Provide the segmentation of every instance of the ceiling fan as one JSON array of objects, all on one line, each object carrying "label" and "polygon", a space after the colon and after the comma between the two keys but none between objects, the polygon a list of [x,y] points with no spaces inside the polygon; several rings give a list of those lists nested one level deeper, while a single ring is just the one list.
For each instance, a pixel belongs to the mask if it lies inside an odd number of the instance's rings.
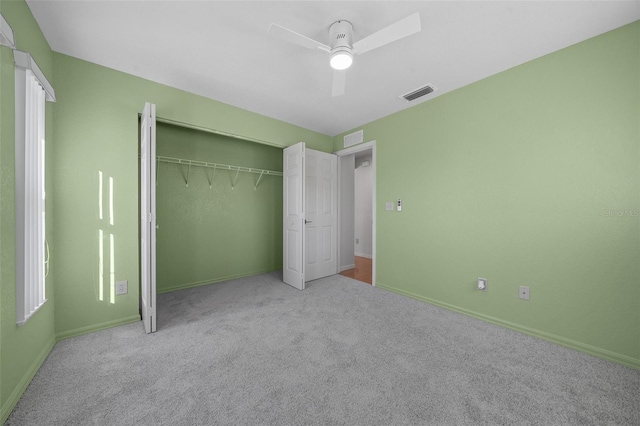
[{"label": "ceiling fan", "polygon": [[346,70],[352,65],[354,55],[362,54],[421,31],[421,23],[419,11],[386,27],[354,43],[352,39],[353,35],[353,26],[349,21],[341,20],[334,22],[329,28],[329,45],[317,41],[272,22],[269,28],[269,33],[284,40],[303,47],[331,54],[330,65],[334,70],[332,96],[344,95]]}]

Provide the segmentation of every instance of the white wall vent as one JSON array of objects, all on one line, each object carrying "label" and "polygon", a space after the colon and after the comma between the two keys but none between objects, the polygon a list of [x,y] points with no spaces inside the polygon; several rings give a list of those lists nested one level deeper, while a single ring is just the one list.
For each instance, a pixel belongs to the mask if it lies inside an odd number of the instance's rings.
[{"label": "white wall vent", "polygon": [[358,131],[344,136],[343,141],[344,139],[344,148],[346,148],[363,142],[363,129]]},{"label": "white wall vent", "polygon": [[419,98],[424,96],[433,92],[438,89],[432,84],[428,84],[424,86],[401,96],[403,98],[407,101],[412,101]]}]

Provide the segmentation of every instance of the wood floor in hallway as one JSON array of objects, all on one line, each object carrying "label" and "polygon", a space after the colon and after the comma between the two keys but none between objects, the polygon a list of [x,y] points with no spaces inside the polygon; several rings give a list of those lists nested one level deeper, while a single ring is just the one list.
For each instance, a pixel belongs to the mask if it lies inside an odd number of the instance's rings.
[{"label": "wood floor in hallway", "polygon": [[349,269],[341,272],[340,274],[344,276],[349,277],[372,285],[372,259],[358,256],[355,256],[355,268]]}]

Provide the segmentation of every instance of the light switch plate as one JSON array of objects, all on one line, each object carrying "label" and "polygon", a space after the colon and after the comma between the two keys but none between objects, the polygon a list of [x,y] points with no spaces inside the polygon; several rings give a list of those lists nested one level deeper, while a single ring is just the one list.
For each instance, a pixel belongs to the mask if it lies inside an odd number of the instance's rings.
[{"label": "light switch plate", "polygon": [[487,290],[487,287],[488,283],[486,278],[478,278],[477,281],[477,286],[478,290],[485,291]]},{"label": "light switch plate", "polygon": [[386,202],[385,205],[385,210],[388,211],[393,211],[394,209],[394,203],[392,202]]}]

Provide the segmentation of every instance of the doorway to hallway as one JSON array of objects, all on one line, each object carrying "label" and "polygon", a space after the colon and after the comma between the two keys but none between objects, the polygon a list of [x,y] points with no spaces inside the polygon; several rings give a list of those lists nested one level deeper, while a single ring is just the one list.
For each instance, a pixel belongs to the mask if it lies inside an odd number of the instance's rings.
[{"label": "doorway to hallway", "polygon": [[376,156],[375,141],[371,141],[336,152],[338,156],[339,218],[339,270],[341,274],[375,286],[376,244],[376,171]]},{"label": "doorway to hallway", "polygon": [[342,275],[368,284],[372,284],[372,260],[373,259],[359,256],[355,256],[354,261],[355,267],[350,269],[345,270],[339,273]]}]

